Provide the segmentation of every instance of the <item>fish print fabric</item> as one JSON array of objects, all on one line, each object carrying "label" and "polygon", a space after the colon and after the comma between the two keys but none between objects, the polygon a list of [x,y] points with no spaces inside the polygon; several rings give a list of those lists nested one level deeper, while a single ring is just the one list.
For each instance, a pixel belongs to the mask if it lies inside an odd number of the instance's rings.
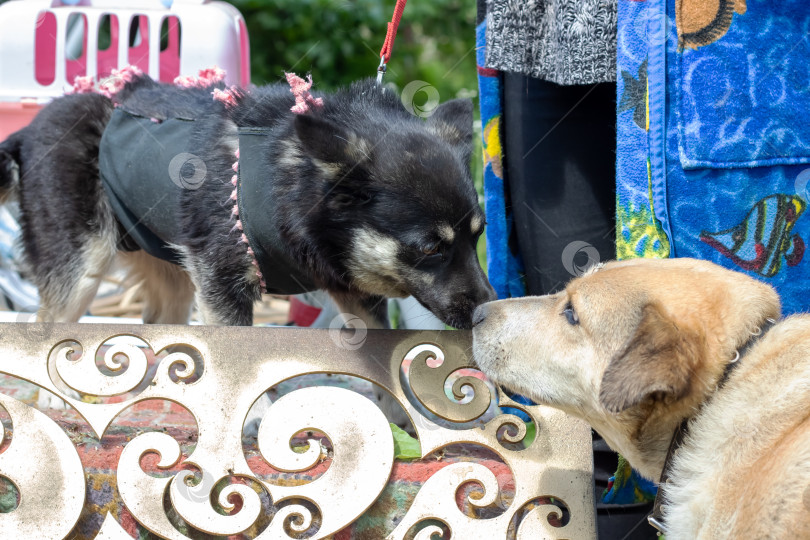
[{"label": "fish print fabric", "polygon": [[780,194],[767,197],[757,202],[742,222],[731,229],[714,233],[703,231],[700,236],[700,240],[713,247],[741,268],[758,273],[765,277],[775,276],[780,270],[783,259],[790,266],[795,266],[802,261],[805,249],[804,241],[799,234],[792,234],[792,228],[807,206],[802,198]]},{"label": "fish print fabric", "polygon": [[695,0],[619,0],[617,79],[617,252],[620,259],[639,257],[693,257],[711,260],[726,267],[745,272],[774,286],[781,294],[785,314],[808,310],[810,306],[810,264],[804,250],[810,236],[810,214],[805,212],[810,191],[810,86],[810,4],[803,0],[752,3],[739,0],[716,3],[713,13],[706,3]]},{"label": "fish print fabric", "polygon": [[510,248],[509,239],[512,235],[513,219],[507,204],[503,162],[503,148],[501,143],[502,97],[502,74],[497,70],[485,67],[486,35],[487,23],[479,4],[479,20],[476,30],[477,65],[479,88],[479,101],[482,129],[482,150],[484,161],[484,179],[485,209],[487,217],[486,237],[487,247],[487,272],[489,280],[500,299],[525,295],[525,289],[521,275],[522,271],[522,263],[518,255]]}]

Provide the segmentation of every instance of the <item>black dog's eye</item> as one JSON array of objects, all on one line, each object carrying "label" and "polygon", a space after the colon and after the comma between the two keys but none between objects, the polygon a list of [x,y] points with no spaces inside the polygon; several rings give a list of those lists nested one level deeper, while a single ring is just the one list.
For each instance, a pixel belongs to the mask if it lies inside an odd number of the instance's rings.
[{"label": "black dog's eye", "polygon": [[567,321],[570,325],[574,326],[579,324],[579,319],[570,302],[565,306],[565,308],[562,313],[562,314],[566,316]]},{"label": "black dog's eye", "polygon": [[434,266],[444,262],[444,247],[441,242],[437,242],[437,243],[421,247],[422,248],[415,248],[419,251],[414,251],[414,255],[417,256],[416,266]]}]

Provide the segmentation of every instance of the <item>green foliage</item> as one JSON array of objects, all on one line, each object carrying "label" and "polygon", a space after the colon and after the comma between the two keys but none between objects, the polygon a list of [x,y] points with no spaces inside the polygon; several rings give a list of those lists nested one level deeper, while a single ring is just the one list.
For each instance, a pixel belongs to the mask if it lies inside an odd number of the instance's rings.
[{"label": "green foliage", "polygon": [[390,423],[392,434],[394,441],[395,455],[395,459],[404,460],[413,460],[421,458],[421,447],[419,441],[397,426],[396,424]]},{"label": "green foliage", "polygon": [[[379,54],[395,4],[395,0],[354,0],[350,1],[318,0],[231,0],[245,18],[251,39],[251,62],[253,83],[261,84],[283,79],[283,71],[311,72],[318,88],[328,90],[364,77],[374,76],[379,62]],[[475,3],[468,0],[433,0],[426,2],[412,2],[407,5],[400,25],[386,80],[401,88],[413,79],[426,81],[438,90],[442,101],[460,95],[468,97],[477,89],[474,42]]]}]

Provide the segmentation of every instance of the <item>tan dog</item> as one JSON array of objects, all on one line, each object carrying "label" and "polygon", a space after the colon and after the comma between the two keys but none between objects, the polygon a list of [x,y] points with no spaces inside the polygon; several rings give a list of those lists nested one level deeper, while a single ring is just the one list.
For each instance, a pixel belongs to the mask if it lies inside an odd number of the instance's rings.
[{"label": "tan dog", "polygon": [[766,320],[780,318],[780,300],[772,288],[749,277],[701,260],[675,259],[610,263],[568,284],[566,290],[555,295],[491,302],[479,308],[474,319],[474,356],[481,369],[497,383],[587,421],[644,476],[659,481],[673,436],[684,419],[689,419],[685,440],[667,464],[664,516],[667,540],[694,539],[763,539],[810,538],[810,315],[792,316],[771,326]]}]

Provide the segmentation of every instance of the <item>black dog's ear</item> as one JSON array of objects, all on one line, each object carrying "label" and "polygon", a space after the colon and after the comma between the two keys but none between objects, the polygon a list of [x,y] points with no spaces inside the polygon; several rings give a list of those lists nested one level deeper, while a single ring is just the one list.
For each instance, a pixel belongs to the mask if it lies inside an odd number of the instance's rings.
[{"label": "black dog's ear", "polygon": [[612,359],[602,378],[599,397],[602,405],[611,413],[619,413],[643,402],[649,398],[678,399],[686,395],[690,387],[694,369],[701,361],[705,349],[703,339],[696,333],[680,329],[657,303],[649,303],[644,308],[641,320],[635,332],[619,354]]},{"label": "black dog's ear", "polygon": [[472,142],[473,130],[473,105],[470,99],[453,99],[438,106],[433,113],[427,120],[427,126],[436,135],[455,145],[470,146]]},{"label": "black dog's ear", "polygon": [[353,132],[342,127],[328,120],[307,114],[298,114],[294,120],[294,128],[303,148],[310,156],[328,163],[345,164],[353,164],[370,158],[371,147],[368,143]]}]

